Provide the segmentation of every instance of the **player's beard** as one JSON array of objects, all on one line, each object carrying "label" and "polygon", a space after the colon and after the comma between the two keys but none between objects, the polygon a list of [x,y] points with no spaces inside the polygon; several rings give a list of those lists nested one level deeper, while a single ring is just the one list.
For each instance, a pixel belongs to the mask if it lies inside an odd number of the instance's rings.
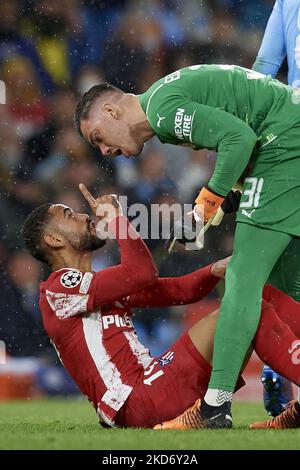
[{"label": "player's beard", "polygon": [[104,246],[106,242],[106,239],[101,239],[96,236],[89,233],[87,233],[81,238],[78,250],[83,251],[94,251]]},{"label": "player's beard", "polygon": [[79,251],[94,251],[104,246],[106,242],[106,239],[101,239],[91,233],[91,232],[87,231],[80,236],[78,235],[80,234],[74,233],[70,234],[69,239],[68,241],[73,248]]}]

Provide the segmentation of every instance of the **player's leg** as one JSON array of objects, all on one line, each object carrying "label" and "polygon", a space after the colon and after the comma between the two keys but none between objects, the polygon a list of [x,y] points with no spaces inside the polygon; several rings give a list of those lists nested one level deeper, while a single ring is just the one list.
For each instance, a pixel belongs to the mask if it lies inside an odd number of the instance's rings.
[{"label": "player's leg", "polygon": [[[289,327],[288,322],[294,324],[293,318],[297,317],[300,313],[300,305],[293,301],[286,295],[269,286],[264,291],[264,296],[269,302],[273,299],[283,319],[280,318],[272,304],[263,299],[261,316],[254,342],[255,349],[260,358],[264,360],[278,371],[285,374],[296,384],[300,383],[299,348],[292,351],[297,360],[293,362],[292,359],[290,346],[296,343],[300,346],[300,342],[298,338]],[[205,418],[201,412],[201,400],[197,399],[195,403],[184,412],[171,420],[155,426],[156,430],[182,430],[208,427]],[[189,335],[193,342],[196,348],[200,350],[209,362],[212,354],[213,334],[217,319],[217,311],[210,316],[199,322],[189,331]],[[280,423],[289,423],[289,427],[299,427],[300,423],[300,419],[297,407],[293,404],[288,410],[284,418]],[[256,423],[253,426],[261,427],[262,423]],[[252,351],[252,347],[249,352],[245,366]],[[287,314],[292,308],[293,314]],[[283,320],[287,320],[286,324]]]},{"label": "player's leg", "polygon": [[277,305],[280,305],[280,301],[284,303],[288,301],[285,296],[281,296],[281,292],[287,294],[293,301],[300,302],[300,238],[293,238],[284,252],[280,257],[273,269],[267,282],[268,285],[272,285],[278,290],[277,293],[272,289],[266,294],[272,297],[272,302],[276,302]]},{"label": "player's leg", "polygon": [[[213,359],[214,340],[217,322],[220,311],[216,310],[200,320],[187,332],[192,341],[194,345],[199,352],[211,366]],[[250,345],[245,357],[241,368],[240,373],[241,375],[245,368],[250,358],[253,351],[252,345]],[[239,378],[238,387],[239,389],[243,381]]]},{"label": "player's leg", "polygon": [[209,361],[212,357],[213,343],[213,337],[216,320],[214,313],[198,321],[200,334],[196,346],[187,332],[161,356],[153,359],[153,361],[140,377],[129,397],[116,418],[116,425],[127,427],[152,427],[157,424],[169,420],[182,413],[199,399],[203,398],[210,378],[211,368]]},{"label": "player's leg", "polygon": [[289,296],[285,293],[270,285],[265,285],[263,292],[263,298],[269,303],[273,306],[276,312],[279,317],[284,323],[288,324],[291,329],[297,337],[300,337],[300,303],[296,301]]},{"label": "player's leg", "polygon": [[[221,427],[230,427],[230,405],[235,384],[244,358],[257,329],[261,310],[262,289],[274,265],[291,240],[290,236],[281,232],[260,228],[244,223],[237,223],[233,254],[226,273],[225,293],[222,303],[215,336],[213,368],[208,391],[205,396],[205,402],[202,402],[202,412],[208,421],[213,418],[212,426]],[[220,416],[219,420],[214,418],[216,415]]]},{"label": "player's leg", "polygon": [[253,341],[254,348],[259,357],[278,372],[286,377],[297,385],[300,385],[300,336],[295,335],[288,323],[282,320],[277,313],[273,305],[267,302],[263,298],[262,309],[262,313],[257,331]]},{"label": "player's leg", "polygon": [[[208,364],[211,364],[212,360],[214,335],[219,311],[216,311],[197,322],[188,332],[188,336],[191,340],[195,352],[205,358]],[[206,427],[206,421],[202,418],[200,409],[201,405],[201,400],[204,394],[202,388],[195,402],[182,413],[178,415],[174,415],[171,420],[162,421],[153,428],[157,430],[184,430],[204,428]],[[243,370],[247,363],[253,351],[253,349],[251,345],[243,365]],[[237,383],[236,391],[245,384],[241,376]],[[202,385],[206,382],[206,387],[209,379],[204,378]],[[211,366],[209,365],[209,375],[211,371]]]},{"label": "player's leg", "polygon": [[[267,310],[262,315],[258,330],[254,341],[255,347],[259,356],[265,360],[277,371],[286,376],[294,383],[299,385],[300,379],[300,304],[294,301],[285,294],[268,285],[264,290],[264,298],[272,304],[267,304]],[[259,422],[253,423],[250,427],[253,429],[291,429],[300,427],[300,403],[297,401],[291,401],[278,416],[263,422]],[[267,342],[264,334],[264,330],[267,330]]]},{"label": "player's leg", "polygon": [[211,366],[212,362],[213,352],[214,338],[215,332],[219,311],[220,310],[216,310],[200,320],[194,325],[189,329],[188,334],[192,341],[195,346],[199,352]]},{"label": "player's leg", "polygon": [[[188,331],[188,335],[197,351],[204,357],[210,367],[210,373],[211,371],[211,367],[213,351],[213,344],[216,325],[217,321],[218,311],[215,311],[199,321]],[[174,414],[170,420],[162,420],[154,426],[154,429],[159,430],[181,430],[198,429],[204,426],[201,417],[200,411],[201,399],[204,396],[199,394],[195,402],[182,413],[180,414]]]},{"label": "player's leg", "polygon": [[[274,267],[267,282],[281,291],[287,294],[299,303],[300,299],[300,239],[293,239],[285,251],[281,256]],[[269,366],[264,366],[262,370],[261,378],[263,385],[263,399],[265,408],[268,413],[275,417],[283,411],[287,403],[293,399],[293,386],[286,378],[274,371]],[[300,404],[300,390],[298,387],[298,401]],[[289,309],[288,311],[292,315],[293,309]],[[300,311],[299,313],[299,329],[300,327]],[[273,297],[275,295],[273,289]]]}]

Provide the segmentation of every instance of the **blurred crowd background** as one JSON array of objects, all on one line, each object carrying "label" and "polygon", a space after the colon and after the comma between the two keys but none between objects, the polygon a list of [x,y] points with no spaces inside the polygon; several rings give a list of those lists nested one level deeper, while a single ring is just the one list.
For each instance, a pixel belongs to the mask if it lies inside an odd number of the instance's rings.
[{"label": "blurred crowd background", "polygon": [[[34,370],[41,390],[53,393],[60,391],[70,392],[74,389],[57,364],[56,354],[43,330],[38,307],[39,281],[49,275],[48,270],[30,257],[24,249],[19,233],[24,218],[36,206],[45,202],[60,202],[80,211],[88,211],[78,189],[78,183],[83,181],[93,194],[117,193],[128,196],[128,203],[192,203],[200,188],[210,176],[215,160],[214,153],[164,145],[154,139],[147,145],[141,157],[133,160],[122,158],[110,161],[84,142],[73,127],[73,113],[79,97],[92,86],[102,81],[108,81],[128,92],[140,93],[159,78],[179,68],[199,63],[215,63],[236,64],[251,68],[258,50],[264,28],[273,6],[274,0],[249,1],[245,0],[115,0],[111,1],[65,0],[0,0],[0,79],[6,83],[6,105],[0,105],[0,293],[0,340],[4,341],[13,368]],[[146,241],[154,256],[162,276],[179,276],[231,253],[234,219],[229,217],[220,228],[211,230],[207,236],[205,249],[200,252],[188,252],[179,248],[167,259],[163,253],[163,240]],[[135,322],[142,341],[156,354],[162,352],[197,315],[202,315],[216,305],[220,290],[198,308],[157,309],[135,313]],[[94,269],[101,269],[117,262],[119,254],[116,244],[111,242],[95,256]]]}]

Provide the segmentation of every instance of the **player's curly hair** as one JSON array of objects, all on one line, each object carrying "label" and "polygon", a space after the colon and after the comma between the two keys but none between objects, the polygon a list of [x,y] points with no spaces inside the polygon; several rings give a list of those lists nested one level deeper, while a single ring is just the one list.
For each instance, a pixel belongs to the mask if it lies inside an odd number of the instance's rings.
[{"label": "player's curly hair", "polygon": [[102,96],[107,92],[114,93],[124,93],[120,89],[106,82],[102,83],[94,86],[83,95],[81,99],[78,103],[76,109],[74,117],[74,124],[76,129],[82,137],[81,127],[80,125],[82,120],[88,119],[90,110],[93,105],[98,98]]},{"label": "player's curly hair", "polygon": [[52,205],[52,203],[48,203],[37,207],[28,215],[23,225],[21,230],[21,234],[27,248],[32,256],[38,260],[47,264],[49,264],[48,256],[46,251],[42,244],[42,239],[44,232],[45,228],[53,216],[49,213],[49,209]]}]

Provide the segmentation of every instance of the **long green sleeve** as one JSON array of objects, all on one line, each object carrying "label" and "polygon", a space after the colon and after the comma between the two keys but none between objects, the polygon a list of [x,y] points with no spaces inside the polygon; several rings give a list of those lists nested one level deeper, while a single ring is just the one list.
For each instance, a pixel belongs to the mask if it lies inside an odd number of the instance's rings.
[{"label": "long green sleeve", "polygon": [[236,183],[250,160],[253,150],[257,141],[257,137],[253,130],[242,120],[223,110],[177,97],[169,97],[158,106],[156,116],[152,121],[152,125],[159,123],[159,137],[162,142],[188,145],[196,149],[212,149],[217,151],[217,160],[214,172],[208,184],[211,189],[218,194],[225,196]]},{"label": "long green sleeve", "polygon": [[258,137],[248,125],[238,118],[222,110],[213,108],[209,106],[194,103],[189,105],[195,109],[191,139],[192,143],[198,148],[216,149],[217,153],[217,160],[214,172],[208,184],[213,191],[221,195],[225,196],[236,183],[243,172],[249,161]]},{"label": "long green sleeve", "polygon": [[271,78],[244,68],[227,65],[195,65],[175,72],[154,83],[144,94],[140,95],[140,103],[154,132],[163,143],[188,146],[198,149],[206,148],[216,150],[218,155],[214,172],[208,184],[213,191],[221,195],[225,196],[236,183],[249,162],[257,142],[260,141],[260,147],[268,144],[270,138],[274,139],[278,134],[278,130],[274,124],[271,115],[268,122],[269,111],[281,106],[288,98],[290,92],[288,88]]}]

